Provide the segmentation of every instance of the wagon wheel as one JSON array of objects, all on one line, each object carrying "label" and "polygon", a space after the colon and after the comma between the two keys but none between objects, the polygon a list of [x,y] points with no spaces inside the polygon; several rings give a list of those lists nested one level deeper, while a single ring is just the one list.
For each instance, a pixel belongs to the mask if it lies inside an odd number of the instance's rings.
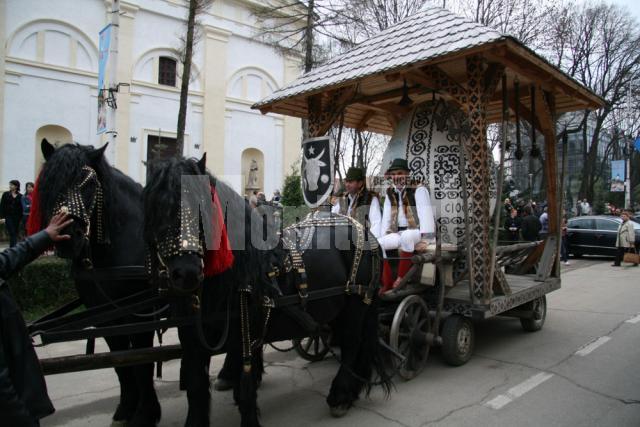
[{"label": "wagon wheel", "polygon": [[532,317],[528,318],[520,318],[521,325],[524,330],[530,332],[534,332],[539,330],[543,327],[546,317],[547,307],[546,298],[544,295],[540,297],[523,305],[522,308],[532,311]]},{"label": "wagon wheel", "polygon": [[302,338],[297,338],[292,340],[293,345],[295,350],[302,358],[311,362],[322,361],[330,349],[326,343],[328,343],[330,339],[330,333],[324,340],[319,335]]},{"label": "wagon wheel", "polygon": [[430,327],[430,320],[427,306],[423,299],[416,295],[412,295],[405,298],[400,304],[395,313],[392,324],[390,334],[390,344],[396,351],[404,356],[406,360],[398,365],[398,372],[401,377],[406,380],[410,380],[419,374],[423,369],[426,363],[428,356],[430,347],[427,341],[427,334],[431,332]]},{"label": "wagon wheel", "polygon": [[453,366],[459,366],[464,364],[472,357],[475,341],[475,335],[474,326],[470,319],[458,314],[454,314],[447,317],[444,321],[441,335],[443,340],[442,347],[442,355],[446,363]]}]

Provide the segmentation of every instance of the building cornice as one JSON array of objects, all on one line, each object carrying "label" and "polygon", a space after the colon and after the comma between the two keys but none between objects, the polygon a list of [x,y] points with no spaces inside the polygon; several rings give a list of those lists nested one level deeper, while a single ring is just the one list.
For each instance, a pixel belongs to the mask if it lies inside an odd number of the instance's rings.
[{"label": "building cornice", "polygon": [[233,33],[229,31],[225,30],[221,28],[208,25],[204,25],[205,34],[207,38],[227,43]]},{"label": "building cornice", "polygon": [[[137,86],[149,88],[172,93],[180,95],[181,91],[179,88],[175,88],[170,86],[156,84],[148,82],[136,80],[132,80],[132,85]],[[191,96],[196,96],[203,97],[204,93],[203,91],[189,90],[188,94]],[[145,95],[138,92],[133,91],[130,93],[137,95]]]},{"label": "building cornice", "polygon": [[11,63],[49,70],[73,74],[97,79],[98,73],[61,66],[54,65],[35,61],[7,56],[6,61],[7,63]]}]

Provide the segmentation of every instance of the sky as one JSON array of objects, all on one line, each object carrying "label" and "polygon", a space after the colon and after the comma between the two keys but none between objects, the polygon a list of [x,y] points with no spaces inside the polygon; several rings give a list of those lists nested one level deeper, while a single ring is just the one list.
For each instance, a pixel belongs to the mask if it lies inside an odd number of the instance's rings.
[{"label": "sky", "polygon": [[610,3],[612,3],[617,4],[622,6],[626,6],[629,10],[635,17],[638,21],[640,24],[640,0],[606,0]]}]

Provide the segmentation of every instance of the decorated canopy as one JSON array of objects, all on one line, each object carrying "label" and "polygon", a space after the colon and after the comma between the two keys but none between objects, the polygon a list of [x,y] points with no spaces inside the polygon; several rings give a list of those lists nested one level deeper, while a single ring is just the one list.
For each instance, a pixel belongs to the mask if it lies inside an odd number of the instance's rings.
[{"label": "decorated canopy", "polygon": [[[467,81],[465,59],[468,55],[479,54],[489,63],[504,64],[510,88],[515,78],[523,88],[521,102],[529,106],[529,93],[526,88],[533,82],[539,82],[544,90],[555,95],[556,112],[562,112],[597,108],[604,103],[601,99],[513,37],[438,7],[429,7],[380,33],[349,51],[308,72],[255,105],[263,113],[271,112],[304,118],[309,116],[307,97],[321,93],[326,94],[337,89],[348,89],[340,101],[345,105],[345,126],[391,135],[399,117],[404,115],[405,109],[397,105],[402,95],[402,86],[406,78],[411,98],[418,103],[431,98],[433,90],[442,90],[444,74],[455,84],[463,85]],[[494,122],[501,120],[501,94],[498,89],[488,102],[487,121]]]},{"label": "decorated canopy", "polygon": [[[423,174],[432,191],[447,195],[448,205],[442,199],[442,206],[460,207],[459,196],[467,204],[462,217],[454,213],[440,216],[438,228],[445,233],[459,234],[464,222],[467,269],[474,303],[489,304],[494,293],[494,283],[499,283],[503,293],[509,292],[500,269],[496,268],[497,232],[490,238],[492,154],[486,140],[486,130],[489,123],[513,121],[516,117],[533,124],[532,139],[536,141],[535,132],[544,137],[545,166],[544,170],[548,205],[549,235],[525,262],[530,268],[539,262],[535,279],[543,282],[549,277],[559,277],[560,185],[556,154],[556,118],[559,113],[602,107],[604,101],[514,38],[440,8],[429,7],[380,33],[351,50],[310,71],[254,106],[263,113],[279,113],[308,119],[310,137],[322,137],[339,119],[348,127],[393,135],[389,149],[394,152],[394,141],[406,133],[401,130],[407,127],[411,141],[398,147],[405,148],[404,158],[412,162],[412,174]],[[429,100],[436,101],[465,118],[463,125],[465,137],[459,139],[459,169],[440,167],[454,157],[456,145],[439,143],[434,134],[429,137],[428,122],[437,124],[439,114],[423,115],[420,105]],[[450,122],[448,131],[442,122],[437,131],[450,132],[459,125]],[[443,218],[453,225],[443,231]],[[415,121],[424,115],[426,119],[422,124]],[[501,182],[499,178],[496,192],[500,194]],[[418,143],[414,140],[416,135],[422,135]]]}]

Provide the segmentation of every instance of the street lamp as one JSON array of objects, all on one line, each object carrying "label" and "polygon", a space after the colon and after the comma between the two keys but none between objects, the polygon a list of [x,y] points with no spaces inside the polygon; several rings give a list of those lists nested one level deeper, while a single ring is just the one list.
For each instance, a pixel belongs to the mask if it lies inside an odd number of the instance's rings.
[{"label": "street lamp", "polygon": [[530,199],[533,200],[533,173],[529,173],[528,175],[528,179],[529,195]]}]

